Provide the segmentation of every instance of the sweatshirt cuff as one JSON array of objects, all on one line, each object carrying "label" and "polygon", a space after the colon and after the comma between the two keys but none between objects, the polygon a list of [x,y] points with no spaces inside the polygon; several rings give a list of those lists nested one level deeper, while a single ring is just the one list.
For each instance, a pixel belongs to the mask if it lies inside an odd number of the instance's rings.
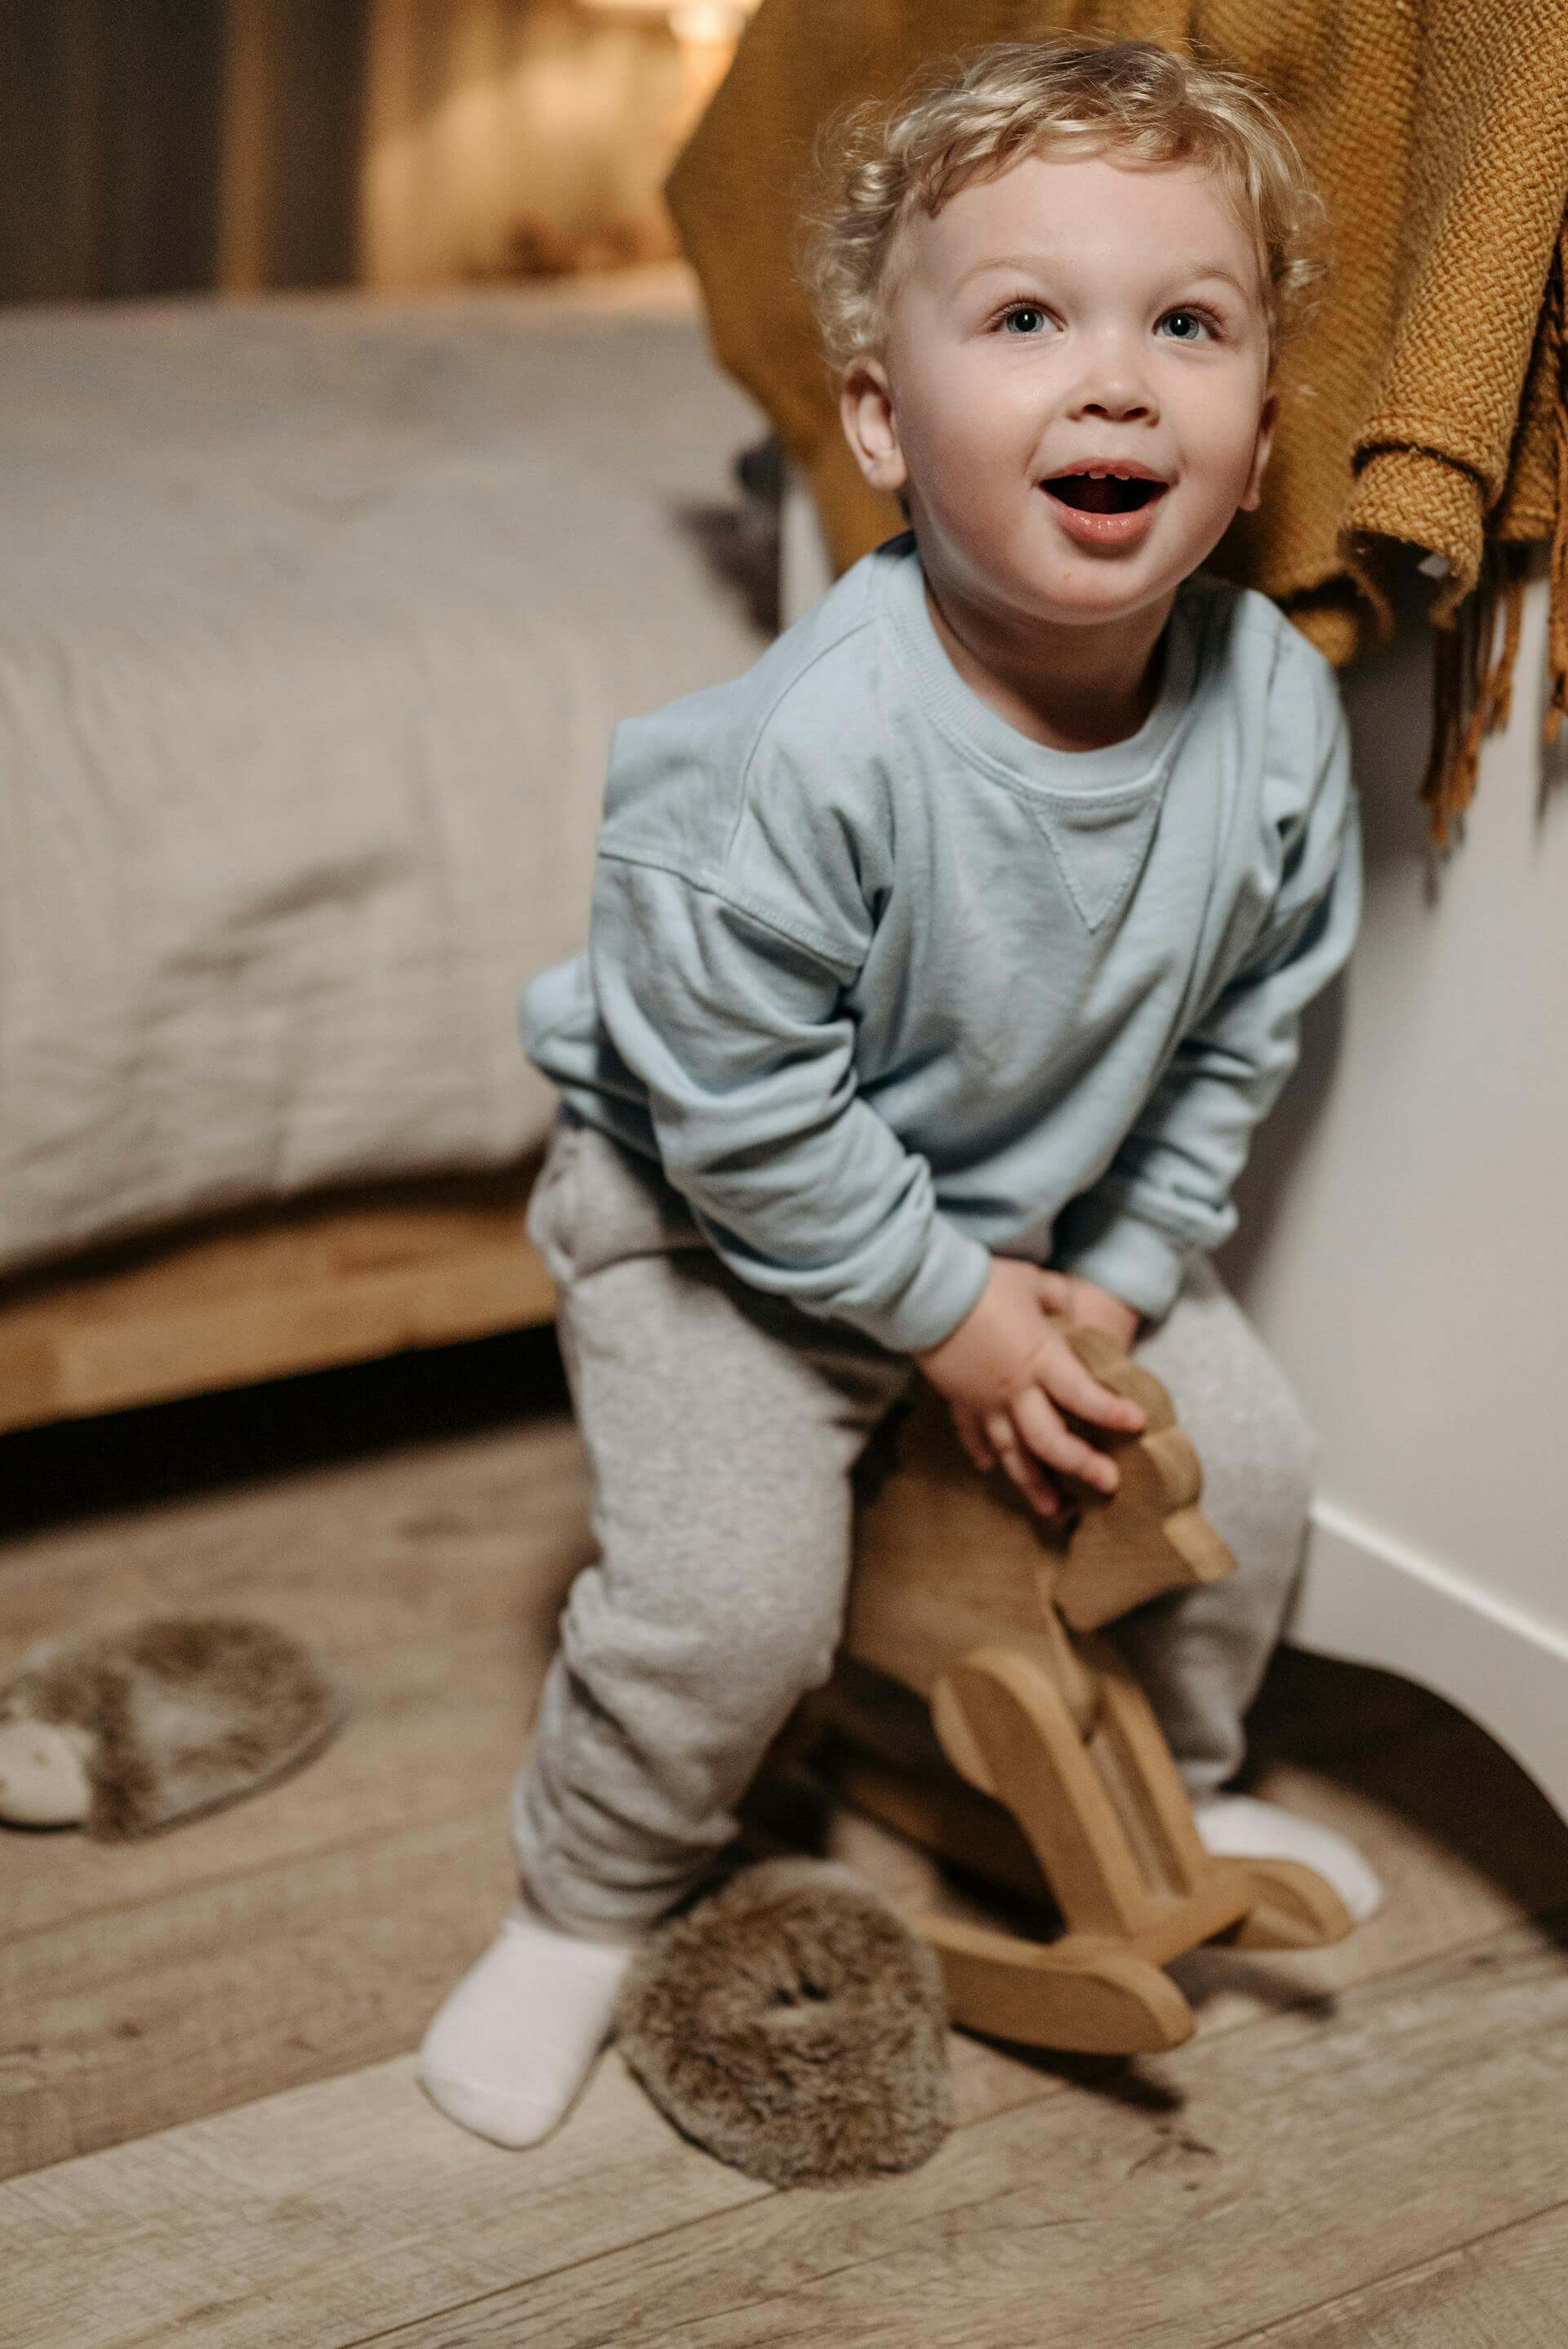
[{"label": "sweatshirt cuff", "polygon": [[1109,1223],[1080,1244],[1065,1246],[1052,1256],[1056,1268],[1089,1279],[1154,1321],[1167,1315],[1181,1287],[1186,1259],[1192,1244],[1179,1242],[1168,1233],[1119,1205]]},{"label": "sweatshirt cuff", "polygon": [[939,1212],[934,1216],[926,1251],[913,1275],[894,1301],[879,1309],[859,1308],[849,1318],[867,1335],[892,1351],[913,1354],[936,1345],[953,1332],[976,1304],[990,1277],[992,1254],[983,1243],[966,1235]]}]

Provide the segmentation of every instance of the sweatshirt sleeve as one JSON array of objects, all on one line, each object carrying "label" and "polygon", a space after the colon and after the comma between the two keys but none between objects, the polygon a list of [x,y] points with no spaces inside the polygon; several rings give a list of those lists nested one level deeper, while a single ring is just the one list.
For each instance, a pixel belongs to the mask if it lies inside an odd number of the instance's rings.
[{"label": "sweatshirt sleeve", "polygon": [[1308,764],[1295,785],[1293,805],[1275,817],[1283,859],[1273,906],[1243,962],[1189,1029],[1104,1175],[1071,1202],[1059,1219],[1052,1263],[1088,1278],[1154,1319],[1166,1314],[1180,1289],[1185,1257],[1196,1247],[1211,1251],[1232,1235],[1238,1220],[1230,1192],[1247,1158],[1253,1131],[1274,1104],[1299,1056],[1302,1010],[1348,959],[1358,928],[1363,900],[1359,806],[1351,771],[1348,727],[1334,672],[1317,655]]},{"label": "sweatshirt sleeve", "polygon": [[853,1021],[841,999],[853,968],[839,964],[825,936],[805,936],[755,902],[745,905],[691,874],[602,847],[594,882],[589,955],[601,1019],[618,1054],[643,1082],[665,1175],[686,1198],[702,1235],[739,1278],[820,1318],[846,1322],[893,1351],[917,1352],[947,1336],[977,1301],[990,1269],[990,1253],[936,1208],[930,1163],[908,1150],[856,1089]]}]

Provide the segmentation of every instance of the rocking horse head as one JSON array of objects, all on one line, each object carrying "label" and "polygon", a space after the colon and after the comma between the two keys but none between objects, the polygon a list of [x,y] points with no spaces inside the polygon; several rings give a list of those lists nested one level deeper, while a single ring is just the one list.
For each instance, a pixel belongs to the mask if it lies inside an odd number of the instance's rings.
[{"label": "rocking horse head", "polygon": [[1089,1631],[1166,1591],[1218,1580],[1234,1570],[1233,1557],[1197,1507],[1202,1479],[1196,1453],[1179,1427],[1165,1387],[1102,1330],[1064,1324],[1070,1345],[1098,1380],[1143,1407],[1146,1425],[1137,1436],[1091,1431],[1098,1445],[1115,1450],[1120,1483],[1111,1496],[1077,1481],[1062,1480],[1069,1506],[1059,1521],[1041,1518],[1001,1470],[984,1476],[965,1454],[943,1398],[923,1385],[888,1423],[864,1459],[857,1487],[853,1569],[844,1651],[925,1695],[953,1655],[1001,1636],[1044,1640],[1060,1664],[1059,1627]]}]

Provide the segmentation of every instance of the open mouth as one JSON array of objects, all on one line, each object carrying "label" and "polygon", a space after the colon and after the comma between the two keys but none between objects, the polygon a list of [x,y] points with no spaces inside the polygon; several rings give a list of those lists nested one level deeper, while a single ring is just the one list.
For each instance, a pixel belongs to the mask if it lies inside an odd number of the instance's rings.
[{"label": "open mouth", "polygon": [[1167,484],[1150,480],[1108,476],[1098,478],[1084,474],[1065,474],[1041,483],[1049,495],[1081,511],[1099,512],[1121,512],[1138,510],[1164,493]]}]

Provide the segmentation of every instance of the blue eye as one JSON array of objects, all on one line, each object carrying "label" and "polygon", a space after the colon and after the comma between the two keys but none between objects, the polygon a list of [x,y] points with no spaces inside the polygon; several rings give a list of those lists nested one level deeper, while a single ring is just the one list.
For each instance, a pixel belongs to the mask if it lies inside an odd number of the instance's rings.
[{"label": "blue eye", "polygon": [[[1037,327],[1019,324],[1020,320],[1044,323],[1048,315],[1042,305],[1032,302],[1018,302],[1011,305],[999,315],[996,324],[1004,330],[1025,338],[1038,338]],[[1222,338],[1219,322],[1207,311],[1194,305],[1182,305],[1164,315],[1166,318],[1185,318],[1198,321],[1207,328],[1211,339],[1219,340]],[[1194,344],[1202,336],[1184,336],[1173,338],[1180,342]]]},{"label": "blue eye", "polygon": [[[1211,334],[1217,338],[1218,331],[1216,323],[1206,311],[1184,305],[1180,308],[1165,314],[1167,317],[1184,317],[1197,320],[1209,327]],[[1182,336],[1175,339],[1188,341],[1195,338]]]}]

